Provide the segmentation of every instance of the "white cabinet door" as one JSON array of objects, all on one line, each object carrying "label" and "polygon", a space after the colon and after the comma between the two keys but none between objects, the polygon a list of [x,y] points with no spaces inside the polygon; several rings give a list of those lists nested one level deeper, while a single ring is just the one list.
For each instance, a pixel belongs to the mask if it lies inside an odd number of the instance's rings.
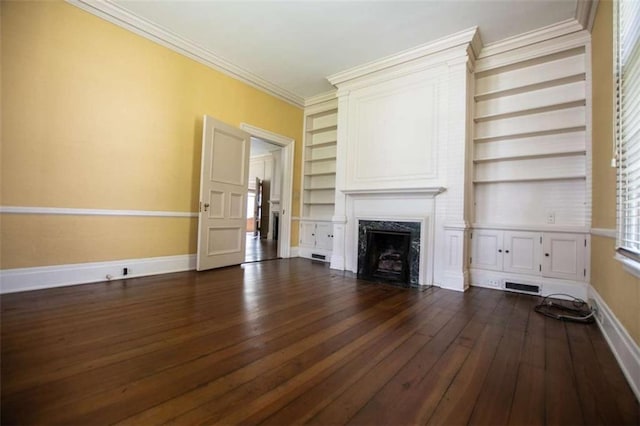
[{"label": "white cabinet door", "polygon": [[472,263],[472,267],[476,268],[494,270],[502,270],[503,264],[503,252],[502,247],[503,235],[503,231],[483,230],[478,230],[473,232],[472,241],[473,239]]},{"label": "white cabinet door", "polygon": [[328,223],[317,223],[316,226],[315,236],[316,240],[316,248],[319,248],[328,250],[332,250],[333,246],[332,235],[332,224]]},{"label": "white cabinet door", "polygon": [[527,274],[540,275],[541,253],[541,233],[527,232],[504,231],[504,271]]},{"label": "white cabinet door", "polygon": [[315,232],[316,224],[313,222],[300,222],[300,246],[315,247]]},{"label": "white cabinet door", "polygon": [[584,280],[585,271],[585,236],[577,234],[545,233],[543,239],[543,250],[544,254],[543,258],[542,269],[543,276],[575,280]]}]

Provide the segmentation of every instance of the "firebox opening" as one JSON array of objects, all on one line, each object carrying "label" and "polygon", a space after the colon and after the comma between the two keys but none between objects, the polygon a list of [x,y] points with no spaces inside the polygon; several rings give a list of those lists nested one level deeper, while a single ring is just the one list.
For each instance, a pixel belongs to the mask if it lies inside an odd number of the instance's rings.
[{"label": "firebox opening", "polygon": [[411,238],[411,232],[369,230],[367,233],[367,246],[365,258],[365,263],[362,268],[361,276],[365,279],[383,280],[384,281],[405,284],[409,284],[409,258]]}]

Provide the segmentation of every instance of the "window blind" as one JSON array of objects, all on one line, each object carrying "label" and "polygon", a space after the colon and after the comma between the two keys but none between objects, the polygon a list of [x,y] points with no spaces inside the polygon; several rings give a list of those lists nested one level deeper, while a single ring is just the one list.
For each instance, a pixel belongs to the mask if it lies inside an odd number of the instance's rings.
[{"label": "window blind", "polygon": [[617,184],[618,204],[618,252],[640,262],[640,0],[617,0],[614,26],[616,47],[615,81],[616,85],[616,139],[618,162]]}]

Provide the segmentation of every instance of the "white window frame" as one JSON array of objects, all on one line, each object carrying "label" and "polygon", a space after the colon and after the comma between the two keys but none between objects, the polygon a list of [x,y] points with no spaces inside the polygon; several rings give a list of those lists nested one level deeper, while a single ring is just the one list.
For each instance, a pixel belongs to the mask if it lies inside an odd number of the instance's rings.
[{"label": "white window frame", "polygon": [[640,204],[640,174],[637,170],[640,160],[640,131],[636,131],[640,125],[640,110],[638,106],[640,94],[640,6],[635,2],[639,0],[616,0],[614,4],[614,43],[615,121],[615,138],[617,177],[617,225],[616,258],[621,261],[625,270],[640,278]]}]

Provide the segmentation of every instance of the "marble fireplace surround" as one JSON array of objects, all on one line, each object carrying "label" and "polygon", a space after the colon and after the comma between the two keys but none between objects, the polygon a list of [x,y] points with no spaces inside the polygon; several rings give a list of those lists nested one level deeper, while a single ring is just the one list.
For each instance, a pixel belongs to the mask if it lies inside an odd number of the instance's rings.
[{"label": "marble fireplace surround", "polygon": [[367,252],[370,248],[368,246],[369,241],[368,234],[372,231],[382,231],[403,232],[409,234],[409,249],[407,253],[408,259],[408,277],[406,283],[400,283],[400,285],[409,286],[418,286],[420,250],[420,234],[421,222],[391,221],[380,221],[360,220],[358,226],[359,230],[358,247],[358,277],[362,273],[367,261]]},{"label": "marble fireplace surround", "polygon": [[344,197],[345,215],[342,225],[345,233],[339,232],[334,241],[334,257],[332,261],[344,259],[344,268],[357,274],[358,262],[359,221],[394,222],[419,223],[419,242],[420,252],[417,260],[418,266],[417,284],[424,285],[431,285],[434,281],[434,257],[435,235],[434,228],[436,220],[436,196],[446,189],[442,187],[431,187],[427,188],[343,191]]}]

